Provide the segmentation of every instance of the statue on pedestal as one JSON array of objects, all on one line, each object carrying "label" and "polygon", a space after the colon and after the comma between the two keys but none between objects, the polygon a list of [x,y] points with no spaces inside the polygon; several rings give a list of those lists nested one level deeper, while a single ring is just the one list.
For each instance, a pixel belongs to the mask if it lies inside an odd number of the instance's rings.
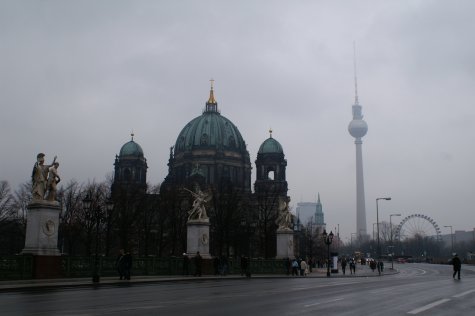
[{"label": "statue on pedestal", "polygon": [[193,220],[199,220],[208,219],[208,217],[206,211],[205,204],[211,200],[211,198],[210,194],[205,193],[202,191],[198,185],[196,185],[195,190],[195,192],[189,190],[185,188],[185,190],[191,193],[194,198],[193,204],[191,209],[188,213],[188,221]]},{"label": "statue on pedestal", "polygon": [[278,230],[290,230],[291,225],[292,221],[292,216],[289,209],[288,205],[287,201],[286,203],[283,199],[279,199],[279,213],[277,218],[276,223],[278,226]]},{"label": "statue on pedestal", "polygon": [[34,201],[42,201],[45,199],[45,195],[47,188],[48,182],[48,176],[49,168],[53,166],[56,162],[56,155],[51,165],[44,165],[44,160],[45,154],[40,152],[37,156],[37,161],[34,166],[32,173],[32,197]]}]

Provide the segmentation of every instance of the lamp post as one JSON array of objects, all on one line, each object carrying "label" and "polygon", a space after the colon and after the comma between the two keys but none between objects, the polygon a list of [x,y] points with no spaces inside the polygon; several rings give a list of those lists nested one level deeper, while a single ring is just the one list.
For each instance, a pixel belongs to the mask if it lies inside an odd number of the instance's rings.
[{"label": "lamp post", "polygon": [[382,258],[381,257],[380,239],[379,226],[379,218],[378,201],[381,200],[391,200],[391,197],[386,197],[382,198],[376,198],[376,202],[377,218],[377,239],[377,251],[378,259]]},{"label": "lamp post", "polygon": [[392,222],[391,220],[393,216],[401,216],[401,214],[390,214],[390,234],[391,248],[392,252],[391,259],[391,267],[392,271],[394,269],[393,264],[393,254],[394,256],[393,248],[394,250],[393,241],[393,235]]},{"label": "lamp post", "polygon": [[[92,278],[93,283],[99,283],[100,279],[98,265],[99,240],[99,226],[103,219],[102,209],[99,205],[95,208],[93,207],[93,203],[89,193],[83,200],[83,205],[86,213],[92,214],[91,218],[95,221],[96,229],[95,251],[94,262],[94,266]],[[113,202],[109,199],[106,200],[105,207],[108,213],[113,209]]]},{"label": "lamp post", "polygon": [[325,229],[322,235],[324,243],[327,245],[327,277],[330,277],[330,246],[333,240],[334,235],[332,231],[328,235]]},{"label": "lamp post", "polygon": [[451,232],[451,252],[453,256],[454,250],[454,241],[453,230],[453,226],[451,225],[447,225],[443,227],[450,228]]},{"label": "lamp post", "polygon": [[248,258],[246,275],[249,279],[251,276],[251,258],[252,254],[251,250],[252,242],[252,236],[255,232],[257,225],[257,223],[253,222],[249,223],[245,220],[247,219],[242,219],[241,222],[241,227],[243,227],[248,237]]}]

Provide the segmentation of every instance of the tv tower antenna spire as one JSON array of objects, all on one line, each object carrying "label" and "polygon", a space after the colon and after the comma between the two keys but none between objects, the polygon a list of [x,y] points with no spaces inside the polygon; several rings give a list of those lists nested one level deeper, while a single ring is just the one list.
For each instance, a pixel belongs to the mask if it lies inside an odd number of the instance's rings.
[{"label": "tv tower antenna spire", "polygon": [[353,53],[354,71],[354,75],[355,93],[355,104],[358,105],[359,103],[358,97],[357,80],[357,75],[356,58],[356,41],[354,41],[353,44],[353,49],[354,47]]}]

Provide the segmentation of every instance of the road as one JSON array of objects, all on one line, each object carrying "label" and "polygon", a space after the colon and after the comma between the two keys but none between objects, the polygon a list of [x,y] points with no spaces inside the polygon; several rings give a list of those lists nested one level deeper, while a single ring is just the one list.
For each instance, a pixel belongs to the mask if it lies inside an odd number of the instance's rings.
[{"label": "road", "polygon": [[475,310],[475,266],[462,266],[462,280],[452,280],[450,266],[422,264],[402,264],[394,266],[400,270],[400,274],[377,277],[337,278],[262,278],[167,282],[148,284],[126,284],[92,288],[76,287],[9,292],[0,294],[0,315],[69,315],[76,316],[99,315],[223,315],[227,316],[242,315],[349,315],[353,316],[364,315],[473,315]]}]

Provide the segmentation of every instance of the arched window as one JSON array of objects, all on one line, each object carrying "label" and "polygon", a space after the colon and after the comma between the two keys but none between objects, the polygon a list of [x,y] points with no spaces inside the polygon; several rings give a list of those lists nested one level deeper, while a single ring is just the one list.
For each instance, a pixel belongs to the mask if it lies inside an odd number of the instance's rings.
[{"label": "arched window", "polygon": [[271,180],[275,180],[275,174],[274,170],[268,170],[267,177],[267,179]]},{"label": "arched window", "polygon": [[124,171],[124,180],[129,181],[131,180],[131,170],[128,168],[127,167]]}]

